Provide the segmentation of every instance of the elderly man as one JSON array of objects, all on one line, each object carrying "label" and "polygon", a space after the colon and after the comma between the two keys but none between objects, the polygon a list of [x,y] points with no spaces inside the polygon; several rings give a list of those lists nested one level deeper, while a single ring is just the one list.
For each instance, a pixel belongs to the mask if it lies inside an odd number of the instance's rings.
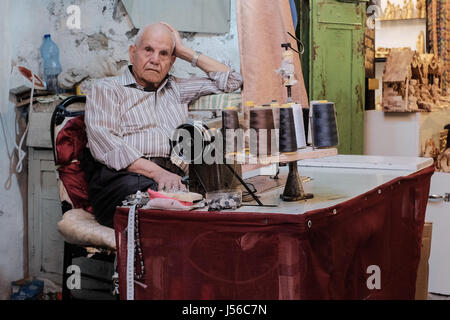
[{"label": "elderly man", "polygon": [[[174,130],[188,119],[187,104],[203,95],[225,92],[233,92],[242,86],[242,77],[225,65],[184,45],[178,32],[166,23],[156,23],[141,29],[134,44],[129,47],[129,56],[131,64],[121,76],[102,79],[95,84],[87,98],[85,118],[89,149],[94,159],[84,161],[89,182],[89,197],[97,219],[102,224],[112,227],[115,209],[127,195],[150,188],[154,190],[181,190],[186,189],[180,180],[184,172],[169,160],[170,145],[169,140]],[[188,79],[181,79],[168,74],[177,57],[182,59],[203,70],[209,77],[195,77]]]}]

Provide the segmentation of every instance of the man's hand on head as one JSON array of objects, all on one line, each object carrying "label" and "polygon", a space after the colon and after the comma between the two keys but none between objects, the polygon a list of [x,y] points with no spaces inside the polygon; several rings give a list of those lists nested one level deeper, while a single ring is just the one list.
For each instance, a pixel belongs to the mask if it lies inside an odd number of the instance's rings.
[{"label": "man's hand on head", "polygon": [[182,39],[178,31],[168,24],[169,23],[163,22],[159,22],[162,24],[166,26],[172,33],[174,37],[175,43],[174,53],[176,57],[181,58],[183,58],[185,49]]},{"label": "man's hand on head", "polygon": [[[159,22],[168,28],[172,33],[174,37],[175,41],[175,48],[174,53],[176,57],[186,61],[190,63],[192,62],[196,53],[193,49],[188,47],[184,45],[181,37],[178,31],[168,24],[164,22]],[[205,55],[201,54],[195,64],[206,73],[213,72],[225,72],[229,71],[229,67],[212,58]]]}]

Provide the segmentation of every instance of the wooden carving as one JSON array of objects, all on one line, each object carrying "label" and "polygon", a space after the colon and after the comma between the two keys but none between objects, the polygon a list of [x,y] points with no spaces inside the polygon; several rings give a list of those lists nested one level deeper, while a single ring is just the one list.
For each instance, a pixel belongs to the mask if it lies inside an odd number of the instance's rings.
[{"label": "wooden carving", "polygon": [[432,139],[434,138],[430,138],[426,141],[425,146],[424,155],[422,156],[429,158],[437,159],[437,158],[439,154],[440,153],[438,148],[437,148],[434,140]]},{"label": "wooden carving", "polygon": [[[403,6],[400,6],[400,4],[395,5],[393,4],[388,0],[386,8],[384,12],[384,16],[381,18],[384,20],[394,20],[409,19],[413,19],[414,17],[414,5],[412,1],[413,0],[403,0]],[[423,13],[419,9],[418,13],[419,15]],[[417,6],[421,8],[421,4],[419,4],[419,0]]]},{"label": "wooden carving", "polygon": [[438,169],[443,172],[450,173],[450,148],[446,149],[443,153],[441,153],[438,159]]},{"label": "wooden carving", "polygon": [[439,146],[437,147],[433,138],[429,138],[426,142],[423,154],[423,157],[433,158],[436,171],[440,171],[450,173],[450,148],[447,148],[447,143],[448,131],[449,130],[445,129],[440,132]]},{"label": "wooden carving", "polygon": [[387,6],[385,10],[384,19],[387,20],[395,19],[395,16],[394,7],[390,2],[389,0],[387,2]]},{"label": "wooden carving", "polygon": [[386,62],[383,78],[383,100],[382,102],[383,110],[387,112],[403,112],[430,111],[450,107],[450,97],[442,95],[442,75],[443,65],[437,56],[433,54],[421,54],[408,48],[401,48],[399,49],[391,49]]},{"label": "wooden carving", "polygon": [[417,0],[416,6],[417,10],[417,18],[426,18],[426,0]]},{"label": "wooden carving", "polygon": [[409,0],[407,4],[406,11],[406,18],[409,19],[413,19],[414,17],[414,6],[412,2],[412,0]]},{"label": "wooden carving", "polygon": [[424,152],[423,157],[430,158],[432,158],[434,162],[435,168],[438,168],[439,164],[438,158],[439,156],[439,150],[436,146],[435,141],[432,139],[434,138],[430,138],[426,141],[425,145],[425,149]]},{"label": "wooden carving", "polygon": [[389,48],[379,47],[376,50],[375,54],[375,58],[386,58],[388,55],[390,51],[390,49]]},{"label": "wooden carving", "polygon": [[421,31],[418,37],[416,44],[416,51],[420,54],[424,54],[425,52],[424,31]]}]

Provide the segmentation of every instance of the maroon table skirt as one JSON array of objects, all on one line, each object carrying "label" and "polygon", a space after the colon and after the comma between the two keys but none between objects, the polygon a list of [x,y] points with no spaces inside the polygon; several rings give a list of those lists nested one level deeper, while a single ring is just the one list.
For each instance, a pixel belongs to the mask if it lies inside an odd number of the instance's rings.
[{"label": "maroon table skirt", "polygon": [[[332,207],[307,212],[303,214],[272,214],[249,212],[186,212],[147,210],[138,210],[140,239],[145,269],[143,278],[135,282],[135,299],[187,299],[191,300],[208,299],[272,300],[283,299],[414,299],[416,278],[421,249],[421,238],[431,178],[434,170],[432,166],[411,175],[393,180],[355,198]],[[126,276],[127,240],[126,232],[128,208],[118,208],[115,217],[115,225],[118,259],[120,297],[126,299]]]}]

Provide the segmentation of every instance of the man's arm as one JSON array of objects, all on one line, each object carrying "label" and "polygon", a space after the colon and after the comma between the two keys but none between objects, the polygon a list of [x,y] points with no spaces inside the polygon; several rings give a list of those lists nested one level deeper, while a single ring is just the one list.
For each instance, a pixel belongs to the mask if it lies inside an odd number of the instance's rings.
[{"label": "man's arm", "polygon": [[[197,66],[205,72],[209,77],[194,77],[187,79],[177,79],[179,86],[181,103],[189,103],[197,99],[201,96],[210,94],[229,93],[238,90],[242,85],[242,78],[240,74],[214,59],[203,54],[198,57]],[[167,24],[163,23],[165,25],[172,31],[175,39],[175,55],[180,58],[190,63],[194,57],[195,53],[192,49],[185,46],[184,45],[178,32],[174,28]]]},{"label": "man's arm", "polygon": [[[171,30],[174,35],[175,39],[175,55],[179,58],[191,63],[193,59],[195,54],[194,50],[184,45],[181,37],[178,31],[168,24],[163,22],[160,22]],[[197,66],[201,69],[206,73],[213,72],[225,72],[230,71],[229,67],[212,58],[205,55],[201,54],[197,61]]]}]

